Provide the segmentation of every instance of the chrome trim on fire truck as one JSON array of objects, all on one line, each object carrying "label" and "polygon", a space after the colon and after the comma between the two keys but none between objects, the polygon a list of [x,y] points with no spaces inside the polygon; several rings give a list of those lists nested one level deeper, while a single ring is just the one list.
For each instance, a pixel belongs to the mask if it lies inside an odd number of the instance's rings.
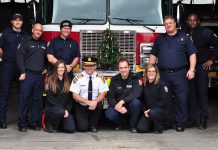
[{"label": "chrome trim on fire truck", "polygon": [[[125,58],[127,58],[128,59],[130,64],[131,70],[135,70],[135,66],[136,48],[135,50],[136,44],[136,32],[134,31],[119,31],[115,30],[117,31],[112,31],[112,32],[117,40],[118,44],[120,47],[121,54],[123,54]],[[103,39],[103,30],[92,30],[92,32],[89,32],[89,30],[81,30],[80,33],[80,47],[81,57],[88,56],[97,56],[97,52]]]}]

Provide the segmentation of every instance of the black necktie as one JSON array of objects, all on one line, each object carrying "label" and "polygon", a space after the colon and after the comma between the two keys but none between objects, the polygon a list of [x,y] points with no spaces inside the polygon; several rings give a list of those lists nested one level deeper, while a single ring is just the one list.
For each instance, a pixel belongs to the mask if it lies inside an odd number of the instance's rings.
[{"label": "black necktie", "polygon": [[91,79],[89,79],[88,90],[88,100],[92,100],[92,77],[88,77]]}]

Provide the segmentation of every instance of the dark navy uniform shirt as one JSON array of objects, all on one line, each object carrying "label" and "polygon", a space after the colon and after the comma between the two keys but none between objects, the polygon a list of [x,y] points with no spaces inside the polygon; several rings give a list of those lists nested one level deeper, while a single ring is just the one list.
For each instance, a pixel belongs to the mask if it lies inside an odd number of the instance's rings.
[{"label": "dark navy uniform shirt", "polygon": [[[197,57],[197,63],[200,64],[204,63],[205,62],[210,59],[211,60],[218,60],[218,38],[216,34],[211,30],[208,28],[199,26],[199,27],[194,30],[192,30],[189,28],[188,27],[185,31],[190,38],[192,39],[194,44],[198,50]],[[214,51],[212,56],[209,54],[210,46],[214,46]]]},{"label": "dark navy uniform shirt", "polygon": [[73,59],[77,57],[80,57],[80,54],[79,47],[76,41],[70,38],[68,38],[65,40],[58,36],[50,41],[47,48],[47,54],[51,54],[52,55],[59,60],[63,60],[68,65],[72,63]]},{"label": "dark navy uniform shirt", "polygon": [[23,73],[28,72],[37,73],[42,72],[45,68],[46,49],[46,45],[45,41],[41,40],[35,40],[30,36],[26,38],[25,38],[18,47],[16,57],[16,61],[18,65],[18,67],[22,74]]},{"label": "dark navy uniform shirt", "polygon": [[16,53],[18,44],[19,44],[26,34],[27,33],[23,31],[19,32],[14,31],[12,28],[7,28],[9,29],[5,29],[2,33],[1,37],[0,38],[0,48],[4,49],[3,50],[3,58],[4,62],[15,62],[16,58],[14,57],[16,57]]},{"label": "dark navy uniform shirt", "polygon": [[148,109],[157,108],[165,108],[167,103],[170,99],[170,96],[168,88],[164,82],[160,81],[161,82],[154,84],[156,83],[147,83],[143,88],[143,96],[142,101],[143,109],[144,111]]},{"label": "dark navy uniform shirt", "polygon": [[171,36],[167,35],[166,33],[162,34],[155,40],[154,45],[150,53],[158,58],[158,67],[162,69],[176,69],[184,67],[188,65],[190,63],[188,62],[189,58],[188,57],[193,54],[197,52],[197,50],[196,48],[190,39],[185,33],[181,32],[177,32],[175,35]]},{"label": "dark navy uniform shirt", "polygon": [[70,92],[63,92],[64,84],[64,79],[62,80],[57,79],[57,86],[56,93],[53,93],[51,89],[46,89],[46,95],[47,93],[45,109],[48,109],[53,107],[57,107],[68,110],[69,113],[72,109],[72,101]]},{"label": "dark navy uniform shirt", "polygon": [[132,72],[130,72],[127,79],[122,79],[121,74],[119,74],[113,77],[110,83],[109,87],[108,98],[107,96],[109,105],[113,107],[121,100],[124,100],[126,104],[134,99],[140,98],[140,97],[142,90],[142,84],[140,79],[138,75]]}]

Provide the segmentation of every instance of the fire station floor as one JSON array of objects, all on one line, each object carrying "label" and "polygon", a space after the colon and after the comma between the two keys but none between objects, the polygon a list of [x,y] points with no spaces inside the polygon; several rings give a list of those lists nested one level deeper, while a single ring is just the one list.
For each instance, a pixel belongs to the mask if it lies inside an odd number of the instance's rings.
[{"label": "fire station floor", "polygon": [[17,126],[17,101],[16,94],[11,94],[9,111],[8,112],[8,129],[0,129],[0,150],[6,149],[9,150],[63,150],[73,149],[80,150],[92,149],[99,150],[101,149],[108,150],[106,149],[115,150],[121,149],[126,150],[140,149],[144,150],[146,149],[153,150],[218,150],[218,116],[217,118],[218,111],[218,99],[216,95],[217,88],[210,97],[209,106],[210,117],[207,130],[200,130],[196,128],[188,128],[183,132],[179,133],[172,129],[166,131],[162,134],[158,135],[151,133],[142,134],[138,133],[131,133],[127,130],[119,131],[115,131],[110,127],[110,123],[105,126],[100,127],[97,133],[85,132],[87,133],[81,133],[77,132],[72,134],[60,133],[49,133],[42,131],[35,131],[29,130],[25,133],[19,132]]}]

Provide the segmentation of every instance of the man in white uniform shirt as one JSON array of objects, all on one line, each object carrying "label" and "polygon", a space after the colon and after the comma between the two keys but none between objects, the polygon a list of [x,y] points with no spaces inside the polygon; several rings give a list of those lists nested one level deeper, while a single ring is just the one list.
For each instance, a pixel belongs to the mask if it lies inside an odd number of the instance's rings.
[{"label": "man in white uniform shirt", "polygon": [[78,131],[83,132],[90,130],[93,132],[97,132],[96,128],[103,108],[102,101],[104,98],[108,90],[109,90],[107,85],[102,75],[99,74],[95,71],[97,66],[96,63],[97,63],[97,59],[92,57],[86,57],[82,59],[84,71],[76,76],[74,78],[71,84],[70,91],[74,94],[72,94],[75,101],[76,101],[75,106],[75,119]]}]

